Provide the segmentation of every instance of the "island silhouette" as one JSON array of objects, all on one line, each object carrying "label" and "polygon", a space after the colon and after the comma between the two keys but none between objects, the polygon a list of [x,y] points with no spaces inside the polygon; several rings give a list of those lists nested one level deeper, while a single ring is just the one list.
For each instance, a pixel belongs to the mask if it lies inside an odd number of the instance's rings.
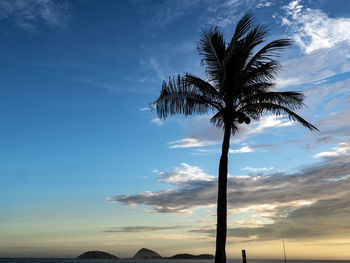
[{"label": "island silhouette", "polygon": [[[162,257],[161,255],[154,251],[146,248],[142,248],[132,257],[135,259],[158,259],[162,258],[173,259],[212,259],[215,257],[214,256],[210,254],[206,254],[194,255],[186,253],[181,254],[177,254],[173,256],[169,257]],[[87,251],[77,257],[79,259],[118,259],[120,258],[116,256],[102,251]]]}]

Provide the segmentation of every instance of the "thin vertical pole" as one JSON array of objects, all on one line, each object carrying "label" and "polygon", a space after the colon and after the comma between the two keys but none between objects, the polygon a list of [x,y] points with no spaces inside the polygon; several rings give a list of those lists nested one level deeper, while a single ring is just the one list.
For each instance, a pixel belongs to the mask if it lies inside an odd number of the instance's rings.
[{"label": "thin vertical pole", "polygon": [[286,256],[285,247],[284,236],[282,240],[283,242],[283,247],[284,255],[284,259],[285,263],[286,263]]}]

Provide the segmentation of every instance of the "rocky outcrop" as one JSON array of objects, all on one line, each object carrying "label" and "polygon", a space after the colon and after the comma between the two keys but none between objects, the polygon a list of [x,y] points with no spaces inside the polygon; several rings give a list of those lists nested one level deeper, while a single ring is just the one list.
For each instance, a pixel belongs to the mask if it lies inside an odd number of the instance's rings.
[{"label": "rocky outcrop", "polygon": [[146,258],[162,258],[162,256],[155,252],[149,249],[143,248],[141,249],[135,254],[133,258],[139,258],[137,259]]},{"label": "rocky outcrop", "polygon": [[105,252],[99,251],[87,251],[76,258],[83,259],[117,259],[119,258],[111,254]]},{"label": "rocky outcrop", "polygon": [[214,256],[209,254],[191,255],[193,254],[177,254],[169,258],[172,259],[214,259]]}]

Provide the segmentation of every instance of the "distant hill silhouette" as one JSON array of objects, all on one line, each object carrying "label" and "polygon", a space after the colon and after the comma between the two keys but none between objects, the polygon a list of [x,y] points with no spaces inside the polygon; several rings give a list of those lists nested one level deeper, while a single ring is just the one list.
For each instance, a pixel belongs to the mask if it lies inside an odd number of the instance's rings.
[{"label": "distant hill silhouette", "polygon": [[139,258],[137,259],[146,258],[162,258],[162,256],[155,252],[151,250],[146,248],[143,248],[141,249],[135,254],[133,258]]},{"label": "distant hill silhouette", "polygon": [[171,257],[168,258],[172,259],[214,259],[214,256],[209,254],[191,255],[193,254],[177,254]]},{"label": "distant hill silhouette", "polygon": [[99,251],[88,251],[84,253],[77,257],[79,259],[117,259],[119,258],[111,254],[105,252]]}]

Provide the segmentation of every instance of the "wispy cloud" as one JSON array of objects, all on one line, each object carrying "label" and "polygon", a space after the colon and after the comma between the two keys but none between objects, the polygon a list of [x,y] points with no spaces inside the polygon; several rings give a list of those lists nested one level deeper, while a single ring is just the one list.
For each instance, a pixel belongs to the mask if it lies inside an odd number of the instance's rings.
[{"label": "wispy cloud", "polygon": [[261,0],[260,3],[259,2],[256,6],[256,8],[263,8],[273,6],[273,3],[271,1]]},{"label": "wispy cloud", "polygon": [[182,139],[174,141],[168,143],[170,149],[171,148],[185,148],[200,147],[212,145],[218,143],[215,141],[207,140],[201,140],[194,138],[186,138]]},{"label": "wispy cloud", "polygon": [[[211,124],[210,124],[208,116],[201,116],[203,117],[194,118],[190,120],[185,120],[184,123],[185,127],[187,122],[191,123],[188,128],[196,127],[189,131],[193,134],[185,138],[173,141],[168,143],[170,148],[183,148],[202,147],[219,144],[222,142],[222,130],[218,129]],[[257,122],[253,121],[249,126],[244,124],[240,125],[240,132],[231,137],[231,142],[238,143],[249,137],[269,131],[273,129],[288,127],[292,126],[294,122],[283,116],[266,115]],[[237,153],[252,152],[254,148],[245,146],[238,149],[232,149],[229,153]],[[201,152],[212,153],[217,153],[217,150],[209,149],[205,150],[201,149]]]},{"label": "wispy cloud", "polygon": [[159,64],[155,58],[150,58],[149,63],[151,67],[154,71],[159,79],[160,80],[162,81],[165,80],[165,75],[161,69],[159,65]]},{"label": "wispy cloud", "polygon": [[[229,154],[233,154],[246,153],[254,152],[254,148],[249,146],[243,146],[239,148],[237,148],[229,149]],[[221,153],[221,149],[217,148],[219,149],[197,149],[197,153],[215,154],[217,154]]]},{"label": "wispy cloud", "polygon": [[301,0],[294,0],[284,7],[287,16],[282,17],[282,23],[288,27],[292,33],[294,39],[306,54],[309,54],[319,49],[330,48],[341,42],[347,42],[350,46],[350,18],[329,18],[322,10],[303,7]]},{"label": "wispy cloud", "polygon": [[163,122],[160,118],[156,117],[152,119],[151,120],[150,122],[158,126],[163,126],[164,123]]},{"label": "wispy cloud", "polygon": [[289,59],[281,62],[282,68],[283,69],[278,76],[276,80],[276,87],[279,89],[283,89],[292,87],[300,89],[305,87],[299,85],[309,86],[311,84],[317,85],[328,84],[323,82],[328,81],[328,78],[336,76],[336,75],[350,71],[350,63],[349,61],[350,53],[348,44],[342,42],[335,45],[331,48],[316,50],[309,54],[304,55],[300,57]]},{"label": "wispy cloud", "polygon": [[275,168],[274,167],[264,168],[266,167],[262,168],[255,168],[247,166],[248,167],[241,168],[241,170],[245,171],[258,172],[262,172],[271,171]]},{"label": "wispy cloud", "polygon": [[224,28],[228,27],[236,23],[240,17],[250,9],[253,8],[264,8],[272,6],[272,1],[259,0],[227,0],[223,1],[213,1],[213,4],[207,8],[208,14],[205,22],[219,27]]},{"label": "wispy cloud", "polygon": [[193,8],[204,1],[194,0],[190,1],[184,0],[168,0],[159,2],[151,1],[139,1],[134,1],[137,5],[137,9],[144,17],[144,25],[149,29],[162,28],[172,23],[186,14]]},{"label": "wispy cloud", "polygon": [[5,19],[9,19],[13,21],[15,25],[21,28],[28,30],[33,30],[35,27],[35,23],[43,21],[45,23],[50,26],[61,27],[65,27],[70,17],[70,6],[69,1],[64,0],[60,1],[54,0],[2,0],[0,3],[0,20]]},{"label": "wispy cloud", "polygon": [[120,233],[133,233],[146,232],[161,231],[168,230],[183,229],[188,228],[188,226],[180,225],[174,225],[172,226],[132,226],[116,227],[112,227],[105,230],[103,232],[111,233],[115,232]]}]

